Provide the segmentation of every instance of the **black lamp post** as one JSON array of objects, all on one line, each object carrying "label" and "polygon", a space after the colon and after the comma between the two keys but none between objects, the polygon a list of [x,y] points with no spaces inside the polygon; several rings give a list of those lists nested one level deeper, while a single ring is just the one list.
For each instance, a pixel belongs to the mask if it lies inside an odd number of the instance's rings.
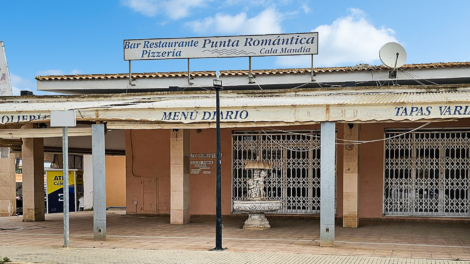
[{"label": "black lamp post", "polygon": [[213,82],[213,86],[216,92],[216,139],[217,143],[216,150],[216,207],[216,246],[213,250],[217,251],[220,250],[225,250],[222,246],[222,223],[221,200],[221,150],[220,127],[220,97],[219,99],[220,90],[222,90],[222,80],[214,79]]}]

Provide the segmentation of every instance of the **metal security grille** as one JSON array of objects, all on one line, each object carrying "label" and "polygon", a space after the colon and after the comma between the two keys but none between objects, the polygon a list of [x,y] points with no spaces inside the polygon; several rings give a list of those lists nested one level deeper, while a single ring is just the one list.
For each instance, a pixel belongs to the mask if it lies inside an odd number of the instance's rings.
[{"label": "metal security grille", "polygon": [[320,135],[319,131],[301,131],[302,134],[282,133],[238,133],[233,135],[233,147],[232,200],[247,200],[247,179],[252,177],[253,171],[243,169],[246,162],[254,160],[259,156],[261,160],[269,162],[273,167],[265,181],[265,192],[268,200],[278,200],[282,201],[282,209],[276,212],[278,214],[319,214],[320,210]]},{"label": "metal security grille", "polygon": [[424,132],[414,132],[396,137],[403,132],[386,132],[385,151],[384,194],[384,215],[440,216],[469,216],[469,195],[470,131],[428,131]]}]

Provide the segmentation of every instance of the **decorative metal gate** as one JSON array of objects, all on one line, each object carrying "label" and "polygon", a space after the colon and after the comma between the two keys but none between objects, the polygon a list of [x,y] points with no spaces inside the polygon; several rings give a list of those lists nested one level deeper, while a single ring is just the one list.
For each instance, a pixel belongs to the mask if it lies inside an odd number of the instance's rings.
[{"label": "decorative metal gate", "polygon": [[253,171],[244,169],[245,162],[255,160],[259,156],[260,160],[269,162],[273,168],[270,172],[265,180],[265,192],[268,200],[278,200],[282,201],[282,209],[276,212],[278,214],[319,214],[320,210],[320,131],[302,131],[301,134],[289,133],[266,133],[262,132],[258,133],[237,133],[233,135],[232,147],[233,145],[232,201],[237,200],[247,200],[247,179],[251,178]]},{"label": "decorative metal gate", "polygon": [[403,135],[400,131],[386,132],[385,151],[384,192],[384,215],[392,215],[437,216],[470,216],[469,208],[470,204],[469,197],[470,139],[470,131],[442,131],[415,132]]}]

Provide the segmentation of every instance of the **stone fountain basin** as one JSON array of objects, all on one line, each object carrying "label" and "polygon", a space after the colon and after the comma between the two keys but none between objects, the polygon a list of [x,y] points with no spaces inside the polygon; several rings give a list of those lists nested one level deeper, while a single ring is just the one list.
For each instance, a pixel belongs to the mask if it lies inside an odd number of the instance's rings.
[{"label": "stone fountain basin", "polygon": [[234,201],[234,205],[233,209],[236,211],[249,213],[252,214],[260,214],[266,212],[270,212],[279,210],[282,206],[282,202],[280,201],[271,201],[261,200],[258,200],[254,201]]}]

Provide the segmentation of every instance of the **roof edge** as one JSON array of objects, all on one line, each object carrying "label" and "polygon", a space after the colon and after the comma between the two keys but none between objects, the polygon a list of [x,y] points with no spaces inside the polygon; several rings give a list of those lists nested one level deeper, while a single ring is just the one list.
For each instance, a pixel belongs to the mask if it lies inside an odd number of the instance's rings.
[{"label": "roof edge", "polygon": [[[95,80],[118,79],[124,79],[129,77],[129,73],[119,73],[115,74],[96,74],[58,75],[36,76],[35,79],[39,81],[68,80]],[[314,73],[330,73],[347,72],[370,71],[374,71],[389,70],[390,68],[384,65],[377,65],[359,64],[354,66],[332,67],[314,67]],[[441,62],[437,63],[406,64],[400,68],[410,70],[435,69],[470,67],[470,62]],[[253,75],[273,75],[296,74],[311,74],[311,68],[286,68],[284,69],[276,69],[252,70]],[[188,71],[180,71],[178,72],[160,72],[138,73],[132,73],[132,78],[188,78]],[[220,76],[238,76],[236,75],[246,76],[249,74],[249,70],[225,70],[220,72]],[[195,77],[216,77],[216,71],[191,71],[190,74]]]}]

